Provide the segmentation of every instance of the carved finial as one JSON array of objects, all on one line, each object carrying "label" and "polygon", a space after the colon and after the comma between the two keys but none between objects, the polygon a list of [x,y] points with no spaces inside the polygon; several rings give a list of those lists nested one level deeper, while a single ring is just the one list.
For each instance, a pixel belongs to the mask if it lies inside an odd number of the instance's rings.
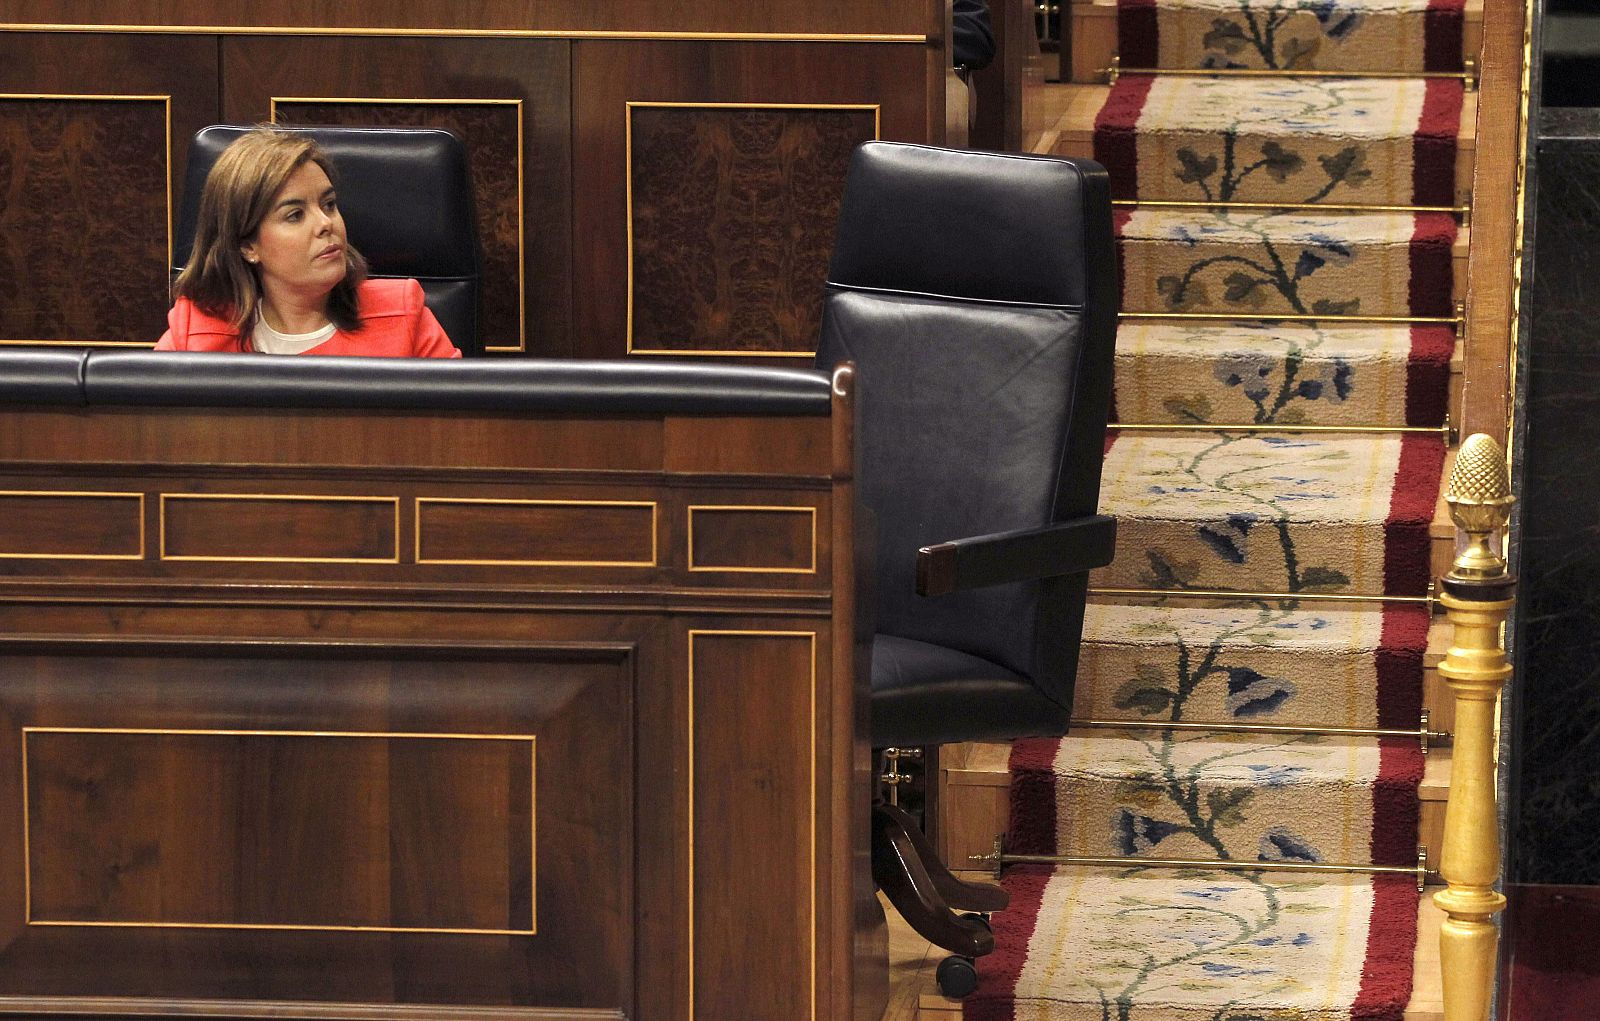
[{"label": "carved finial", "polygon": [[1497,579],[1506,575],[1507,563],[1499,547],[1499,537],[1508,519],[1514,499],[1510,492],[1509,475],[1503,450],[1491,436],[1480,433],[1468,437],[1461,446],[1447,486],[1446,499],[1455,525],[1466,535],[1452,568],[1451,577],[1467,580]]}]

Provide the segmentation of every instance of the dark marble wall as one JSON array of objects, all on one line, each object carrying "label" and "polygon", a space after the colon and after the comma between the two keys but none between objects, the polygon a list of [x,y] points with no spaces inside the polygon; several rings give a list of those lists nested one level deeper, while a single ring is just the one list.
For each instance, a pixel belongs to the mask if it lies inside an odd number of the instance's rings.
[{"label": "dark marble wall", "polygon": [[1516,562],[1522,581],[1512,635],[1517,669],[1507,717],[1510,734],[1509,867],[1513,882],[1600,885],[1600,625],[1600,373],[1600,116],[1600,109],[1546,109],[1539,117],[1535,154],[1536,182],[1523,296],[1525,319],[1519,354],[1519,445],[1516,486],[1521,500]]}]

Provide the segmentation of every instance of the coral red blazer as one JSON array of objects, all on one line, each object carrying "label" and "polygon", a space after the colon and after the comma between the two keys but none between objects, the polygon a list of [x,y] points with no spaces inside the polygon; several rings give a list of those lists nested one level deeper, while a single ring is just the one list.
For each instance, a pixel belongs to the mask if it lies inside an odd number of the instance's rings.
[{"label": "coral red blazer", "polygon": [[[456,358],[461,356],[424,302],[422,286],[414,279],[365,280],[358,288],[358,305],[363,328],[354,333],[336,330],[325,342],[303,353],[313,355],[337,355]],[[186,298],[179,298],[168,314],[169,328],[155,345],[156,350],[239,352],[243,349],[238,331],[226,322],[202,311]]]}]

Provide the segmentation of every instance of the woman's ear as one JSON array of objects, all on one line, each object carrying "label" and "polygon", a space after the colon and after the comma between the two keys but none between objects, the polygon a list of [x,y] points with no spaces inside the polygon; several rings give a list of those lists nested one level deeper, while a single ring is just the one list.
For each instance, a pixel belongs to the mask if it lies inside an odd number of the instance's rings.
[{"label": "woman's ear", "polygon": [[259,258],[254,243],[246,243],[240,247],[240,251],[245,261],[251,264],[256,264]]}]

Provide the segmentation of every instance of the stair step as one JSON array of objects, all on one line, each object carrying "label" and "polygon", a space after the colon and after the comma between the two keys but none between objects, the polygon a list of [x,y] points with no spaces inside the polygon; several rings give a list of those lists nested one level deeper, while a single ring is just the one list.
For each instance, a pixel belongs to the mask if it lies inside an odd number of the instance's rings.
[{"label": "stair step", "polygon": [[[934,971],[946,955],[937,948],[927,945],[890,911],[891,938],[899,941],[897,948],[902,958],[908,961],[902,973],[912,972],[909,961],[916,960],[915,978],[907,978],[918,992],[914,999],[908,995],[899,995],[882,1021],[957,1021],[965,1015],[962,1001],[948,999],[938,992]],[[1412,983],[1410,996],[1403,1014],[1404,1021],[1442,1021],[1442,978],[1439,962],[1439,934],[1445,915],[1432,902],[1431,895],[1419,900],[1416,917],[1417,935],[1412,961]],[[1096,1003],[1084,1017],[1101,1017]],[[993,969],[979,961],[980,976]]]},{"label": "stair step", "polygon": [[[940,753],[939,789],[940,821],[937,844],[942,860],[954,868],[969,868],[974,858],[992,853],[996,836],[1008,831],[1011,775],[1008,768],[1010,745],[993,743],[970,743],[945,746]],[[1452,760],[1449,748],[1435,748],[1427,755],[1418,792],[1420,819],[1418,843],[1428,849],[1435,868],[1442,843],[1444,812],[1449,790]]]},{"label": "stair step", "polygon": [[1112,187],[1116,199],[1448,206],[1455,205],[1455,140],[1459,133],[1464,95],[1462,82],[1440,79],[1336,78],[1265,80],[1255,78],[1127,75],[1113,86],[1095,124],[1101,139],[1095,153],[1113,172]]},{"label": "stair step", "polygon": [[[1113,93],[1114,86],[1045,83],[1028,90],[1026,121],[1035,128],[1031,150],[1041,154],[1095,158],[1095,126]],[[1454,132],[1454,160],[1452,202],[1418,201],[1419,205],[1464,205],[1471,193],[1477,106],[1476,92],[1462,95],[1458,125]],[[1325,201],[1366,205],[1394,204],[1391,198],[1367,192],[1365,186],[1345,192],[1342,197],[1328,196]],[[1161,91],[1188,89],[1217,79],[1155,76]],[[1263,82],[1259,79],[1231,79],[1224,83],[1235,88],[1271,89],[1300,80]],[[1288,190],[1264,200],[1241,194],[1234,201],[1300,201],[1306,196]],[[1236,163],[1243,165],[1260,158],[1259,143],[1236,151]],[[1141,191],[1138,197],[1146,199],[1165,198],[1205,200],[1204,193],[1164,195]],[[1312,172],[1321,176],[1320,163],[1310,156],[1304,158],[1306,167],[1293,179],[1308,178]],[[1396,87],[1394,80],[1368,80],[1378,92]],[[1170,172],[1178,168],[1172,158],[1158,163]],[[1150,76],[1129,76],[1129,82],[1149,81]],[[1149,183],[1166,183],[1145,181],[1149,174],[1140,174],[1141,190]],[[1395,129],[1409,141],[1411,128]],[[1266,174],[1262,171],[1252,175],[1252,181]],[[1250,158],[1237,160],[1240,150]],[[1413,204],[1410,196],[1399,204]],[[1260,101],[1252,97],[1251,106]]]},{"label": "stair step", "polygon": [[1224,589],[1235,591],[1423,595],[1431,572],[1430,536],[1445,448],[1440,438],[1425,435],[1204,433],[1119,435],[1109,446],[1102,481],[1102,511],[1119,519],[1116,554],[1112,565],[1093,573],[1091,584],[1101,588]]},{"label": "stair step", "polygon": [[1254,318],[1288,315],[1415,317],[1450,317],[1466,281],[1457,260],[1464,257],[1466,241],[1452,216],[1442,213],[1349,213],[1306,211],[1173,209],[1142,207],[1120,211],[1116,218],[1124,313],[1217,313]]},{"label": "stair step", "polygon": [[1098,730],[1069,733],[1066,738],[1019,743],[1013,751],[1011,847],[1020,853],[1105,857],[1217,860],[1265,860],[1409,866],[1415,862],[1418,787],[1425,767],[1418,743],[1404,740],[1305,735]]},{"label": "stair step", "polygon": [[1233,323],[1153,321],[1128,321],[1118,331],[1115,364],[1115,410],[1118,421],[1140,423],[1256,423],[1380,426],[1437,425],[1444,420],[1456,338],[1448,325]]},{"label": "stair step", "polygon": [[1091,603],[1086,614],[1074,709],[1075,719],[1222,722],[1251,725],[1415,729],[1420,719],[1420,685],[1430,620],[1426,606],[1406,604],[1261,603],[1231,606],[1123,601]]},{"label": "stair step", "polygon": [[[1072,51],[1072,81],[1082,83],[1097,82],[1118,51],[1118,6],[1116,0],[1073,0],[1067,14],[1071,22],[1062,35],[1070,40]],[[1409,57],[1404,65],[1385,60],[1381,63],[1366,60],[1369,50],[1347,51],[1342,47],[1329,47],[1326,54],[1319,51],[1316,60],[1317,67],[1332,69],[1412,69],[1415,65],[1415,57]],[[1474,56],[1481,50],[1483,0],[1467,0],[1462,27],[1462,53]],[[1210,18],[1202,15],[1206,22],[1198,32],[1185,32],[1180,28],[1180,37],[1199,39],[1202,50],[1205,33],[1211,30]],[[1171,41],[1175,34],[1166,31],[1164,38]],[[1161,60],[1161,66],[1168,66],[1168,60]],[[1236,12],[1238,4],[1228,4]]]}]

